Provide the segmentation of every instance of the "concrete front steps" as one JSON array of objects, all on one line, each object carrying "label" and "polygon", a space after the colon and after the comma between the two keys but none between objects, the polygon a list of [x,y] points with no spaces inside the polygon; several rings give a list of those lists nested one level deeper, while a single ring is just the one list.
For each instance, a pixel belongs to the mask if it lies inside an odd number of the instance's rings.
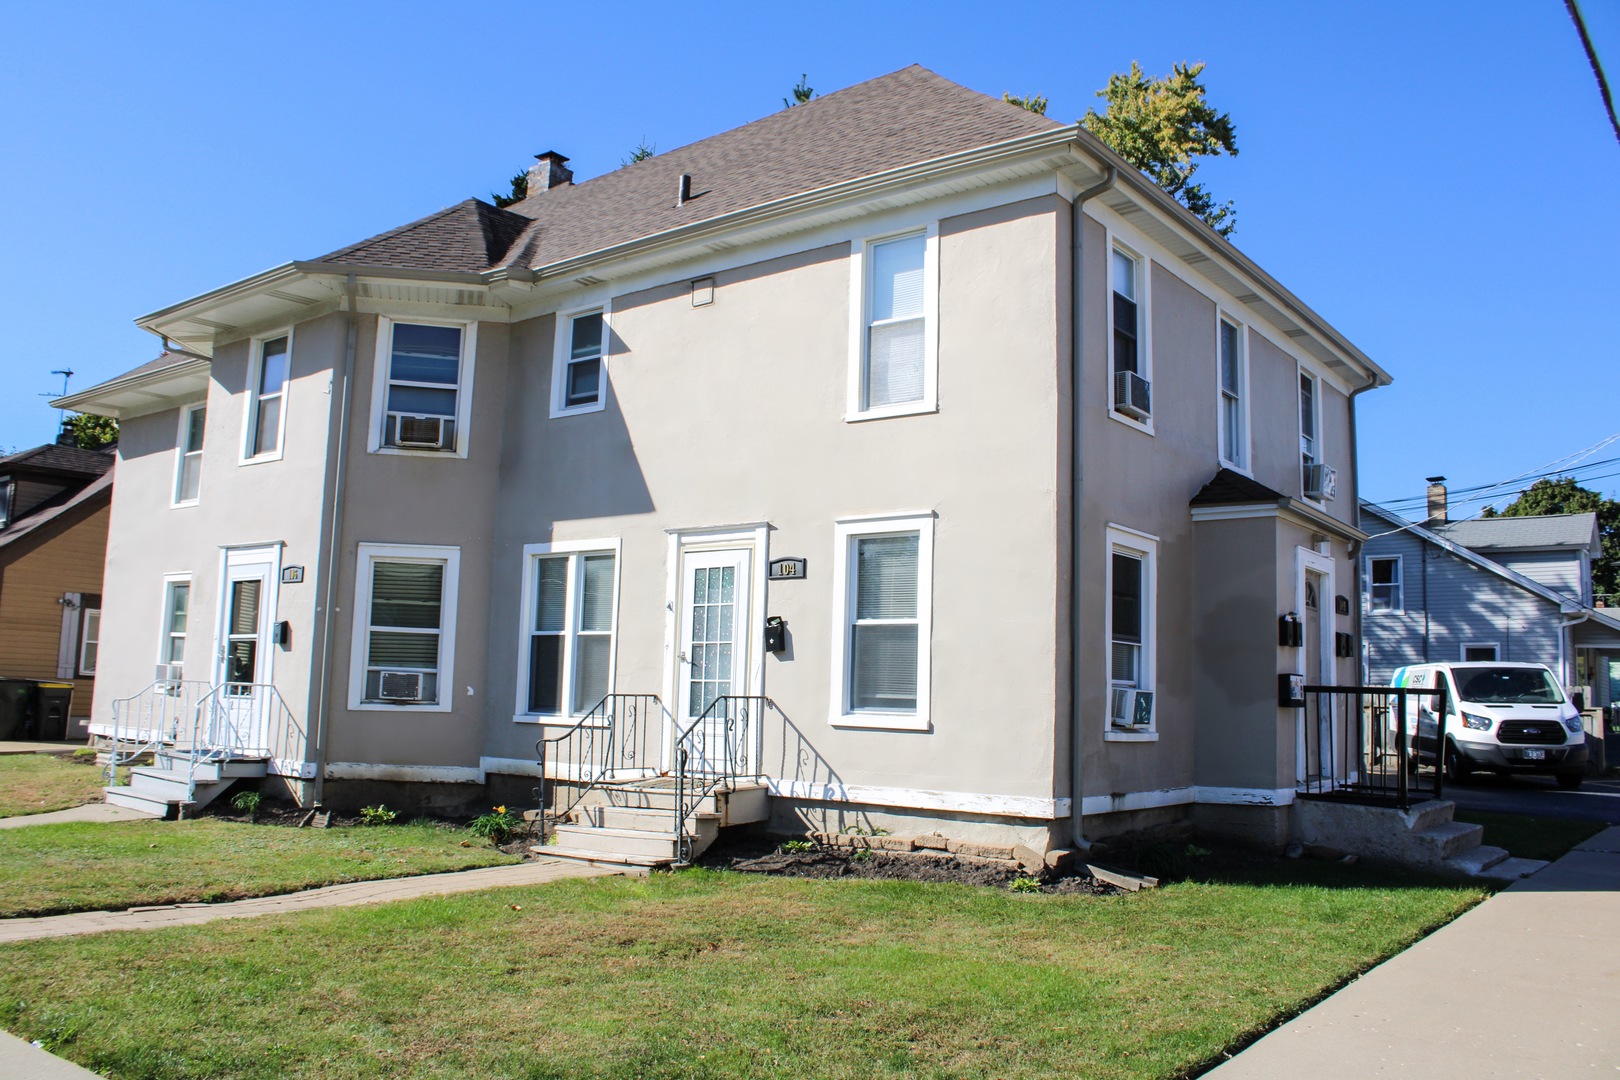
[{"label": "concrete front steps", "polygon": [[1547,865],[1544,861],[1511,858],[1506,850],[1482,844],[1484,827],[1454,821],[1455,804],[1445,800],[1429,800],[1405,810],[1326,799],[1299,799],[1293,806],[1293,836],[1302,845],[1340,850],[1368,860],[1394,863],[1420,869],[1480,879],[1511,881],[1530,876]]},{"label": "concrete front steps", "polygon": [[[549,843],[531,848],[538,854],[608,867],[648,869],[670,865],[680,860],[675,834],[675,784],[673,778],[661,777],[598,785],[587,792],[565,821],[554,826]],[[715,841],[721,828],[765,820],[768,812],[765,785],[751,782],[739,782],[705,796],[685,825],[694,859]]]},{"label": "concrete front steps", "polygon": [[243,759],[196,763],[194,770],[187,752],[170,749],[157,751],[153,766],[138,766],[131,768],[129,785],[108,786],[104,790],[106,800],[109,804],[164,818],[175,817],[182,813],[201,809],[239,778],[263,778],[267,773],[267,763],[261,759]]}]

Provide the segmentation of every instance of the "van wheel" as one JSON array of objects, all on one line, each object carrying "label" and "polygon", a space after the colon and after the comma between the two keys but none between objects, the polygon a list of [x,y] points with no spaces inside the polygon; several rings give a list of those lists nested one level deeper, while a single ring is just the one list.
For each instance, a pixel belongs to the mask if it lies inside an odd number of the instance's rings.
[{"label": "van wheel", "polygon": [[1465,755],[1460,752],[1453,743],[1447,740],[1444,747],[1444,769],[1446,780],[1450,782],[1459,783],[1466,781],[1472,774],[1474,769],[1472,761]]},{"label": "van wheel", "polygon": [[1584,773],[1577,771],[1559,772],[1555,778],[1559,787],[1565,790],[1576,790],[1582,786],[1584,779]]}]

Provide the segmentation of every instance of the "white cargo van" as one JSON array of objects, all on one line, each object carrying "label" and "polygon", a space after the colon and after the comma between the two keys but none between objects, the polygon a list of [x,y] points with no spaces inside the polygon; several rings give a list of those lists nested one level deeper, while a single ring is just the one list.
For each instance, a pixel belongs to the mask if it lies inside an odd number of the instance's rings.
[{"label": "white cargo van", "polygon": [[1488,769],[1503,775],[1518,772],[1553,774],[1561,788],[1574,789],[1582,784],[1588,755],[1581,716],[1551,671],[1542,664],[1475,662],[1412,665],[1395,670],[1392,685],[1443,691],[1440,696],[1415,696],[1407,699],[1407,724],[1419,761],[1432,764],[1437,747],[1443,745],[1445,773],[1449,780],[1462,780],[1476,769]]}]

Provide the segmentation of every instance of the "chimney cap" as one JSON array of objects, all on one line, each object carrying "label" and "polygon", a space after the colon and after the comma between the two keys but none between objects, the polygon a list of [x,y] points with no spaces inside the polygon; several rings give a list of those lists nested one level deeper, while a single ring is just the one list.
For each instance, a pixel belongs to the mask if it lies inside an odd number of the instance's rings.
[{"label": "chimney cap", "polygon": [[1442,483],[1446,482],[1446,477],[1442,475],[1432,476],[1426,477],[1426,482],[1431,484],[1438,483]]},{"label": "chimney cap", "polygon": [[542,161],[553,161],[559,164],[563,164],[570,160],[567,156],[553,150],[549,150],[534,155],[536,159]]}]

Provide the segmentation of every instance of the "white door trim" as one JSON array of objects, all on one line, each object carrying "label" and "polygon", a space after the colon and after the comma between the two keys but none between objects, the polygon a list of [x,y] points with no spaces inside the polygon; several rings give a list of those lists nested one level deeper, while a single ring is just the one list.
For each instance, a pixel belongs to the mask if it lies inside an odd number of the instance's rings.
[{"label": "white door trim", "polygon": [[210,684],[216,686],[224,681],[225,663],[226,620],[228,616],[230,571],[233,566],[264,563],[269,565],[268,584],[261,605],[260,647],[263,655],[261,682],[273,684],[274,658],[275,652],[270,631],[275,623],[279,608],[279,586],[283,544],[278,541],[267,544],[222,547],[216,604],[215,630],[210,669]]},{"label": "white door trim", "polygon": [[[1334,629],[1336,622],[1332,615],[1331,598],[1336,595],[1333,558],[1303,546],[1297,546],[1295,572],[1295,611],[1300,620],[1302,639],[1307,644],[1301,649],[1306,684],[1319,684],[1326,673],[1333,671]],[[1305,632],[1309,621],[1306,605],[1306,572],[1314,572],[1323,576],[1323,586],[1318,596],[1319,628],[1318,654],[1314,664],[1308,654],[1308,636]],[[1307,775],[1306,724],[1310,709],[1299,709],[1296,736],[1296,781],[1303,783]]]}]

